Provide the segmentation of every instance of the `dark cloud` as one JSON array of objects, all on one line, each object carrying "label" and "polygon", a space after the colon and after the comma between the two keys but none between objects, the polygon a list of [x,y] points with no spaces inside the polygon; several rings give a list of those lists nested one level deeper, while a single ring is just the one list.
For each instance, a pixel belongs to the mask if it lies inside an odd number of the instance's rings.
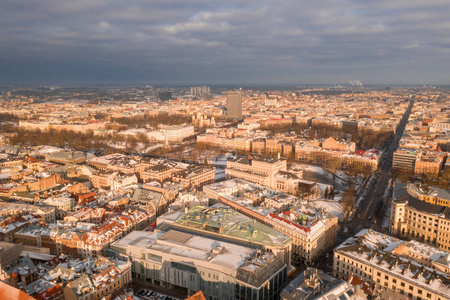
[{"label": "dark cloud", "polygon": [[228,1],[196,0],[120,1],[108,0],[49,1],[16,0],[3,2],[0,12],[0,83],[169,83],[179,84],[200,83],[342,83],[358,79],[364,83],[385,84],[419,83],[449,84],[450,60],[450,20],[447,15],[450,8],[449,0],[376,0],[338,0]]}]

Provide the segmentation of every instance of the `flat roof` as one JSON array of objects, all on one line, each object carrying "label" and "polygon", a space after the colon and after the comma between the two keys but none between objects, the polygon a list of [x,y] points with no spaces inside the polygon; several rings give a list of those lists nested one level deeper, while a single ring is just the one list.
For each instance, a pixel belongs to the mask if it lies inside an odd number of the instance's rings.
[{"label": "flat roof", "polygon": [[251,243],[274,246],[278,245],[282,245],[289,242],[289,237],[266,225],[237,212],[231,208],[221,204],[217,204],[211,207],[196,206],[184,214],[178,214],[178,218],[174,222],[175,225],[185,228],[192,228],[194,229],[239,239],[245,240]]}]

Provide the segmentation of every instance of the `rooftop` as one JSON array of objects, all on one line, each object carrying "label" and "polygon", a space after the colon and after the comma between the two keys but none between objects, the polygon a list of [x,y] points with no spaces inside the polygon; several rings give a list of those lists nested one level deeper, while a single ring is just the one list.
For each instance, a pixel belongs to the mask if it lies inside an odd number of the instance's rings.
[{"label": "rooftop", "polygon": [[[271,252],[260,252],[253,248],[243,246],[228,242],[219,241],[209,238],[174,230],[170,230],[166,232],[148,232],[136,231],[132,232],[120,240],[112,244],[112,249],[117,248],[137,248],[137,253],[140,255],[143,249],[153,254],[158,254],[164,257],[179,257],[179,261],[190,261],[193,265],[206,263],[212,268],[226,268],[228,271],[237,275],[238,271],[242,276],[242,280],[246,280],[252,277],[262,278],[268,274],[270,275],[284,266],[283,262]],[[271,272],[261,272],[267,268],[276,268]],[[254,274],[251,276],[246,276],[249,272]]]},{"label": "rooftop", "polygon": [[[339,252],[370,265],[387,273],[393,275],[406,281],[413,282],[426,290],[432,290],[445,299],[450,292],[450,282],[447,274],[434,269],[418,261],[414,256],[409,254],[409,251],[415,254],[419,253],[424,257],[432,262],[442,263],[442,258],[446,258],[448,262],[448,252],[446,257],[442,251],[433,247],[413,241],[413,244],[369,229],[364,229],[337,247],[335,251]],[[402,246],[408,247],[408,252],[401,250]]]},{"label": "rooftop", "polygon": [[[275,230],[270,227],[237,212],[231,208],[220,204],[217,204],[211,207],[196,206],[184,214],[178,214],[174,224],[182,228],[190,228],[201,231],[209,232],[247,241],[251,243],[266,245],[279,245],[284,244],[290,240],[287,236]],[[158,219],[158,223],[160,223],[160,219],[165,217],[163,216]]]}]

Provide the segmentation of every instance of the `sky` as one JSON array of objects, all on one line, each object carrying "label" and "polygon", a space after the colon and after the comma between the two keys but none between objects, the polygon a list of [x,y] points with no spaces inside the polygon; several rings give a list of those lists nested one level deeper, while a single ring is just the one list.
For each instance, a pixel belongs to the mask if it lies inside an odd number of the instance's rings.
[{"label": "sky", "polygon": [[397,85],[406,84],[450,85],[450,0],[248,0],[234,1],[196,0],[125,0],[0,0],[0,84],[159,84],[176,85],[212,84],[344,84],[358,80],[365,84]]}]

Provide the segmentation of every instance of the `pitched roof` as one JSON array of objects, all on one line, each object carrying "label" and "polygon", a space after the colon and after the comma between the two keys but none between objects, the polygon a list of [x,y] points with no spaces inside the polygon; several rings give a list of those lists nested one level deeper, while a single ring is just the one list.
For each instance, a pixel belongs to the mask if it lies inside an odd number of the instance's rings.
[{"label": "pitched roof", "polygon": [[185,299],[186,300],[206,300],[206,298],[202,292],[203,291],[200,291],[191,296]]},{"label": "pitched roof", "polygon": [[0,299],[19,300],[36,300],[36,299],[28,295],[24,292],[16,288],[2,282],[0,282]]}]

